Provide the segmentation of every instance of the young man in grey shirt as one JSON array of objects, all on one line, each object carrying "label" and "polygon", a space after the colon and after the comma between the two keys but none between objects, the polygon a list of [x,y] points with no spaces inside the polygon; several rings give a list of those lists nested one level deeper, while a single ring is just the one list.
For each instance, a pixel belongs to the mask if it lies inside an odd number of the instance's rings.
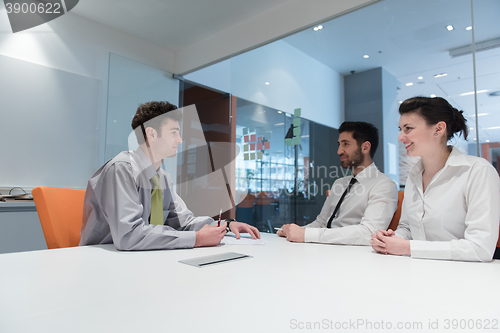
[{"label": "young man in grey shirt", "polygon": [[138,139],[139,147],[134,151],[123,151],[99,169],[88,182],[85,199],[80,245],[88,245],[112,243],[120,250],[145,250],[187,248],[218,245],[226,233],[226,226],[239,237],[239,233],[247,232],[254,238],[260,238],[259,231],[254,227],[235,221],[224,222],[218,227],[216,222],[208,216],[195,217],[175,191],[169,174],[161,168],[164,158],[175,156],[178,147],[182,142],[179,123],[182,119],[182,113],[176,106],[166,102],[149,102],[139,106],[131,124]]}]

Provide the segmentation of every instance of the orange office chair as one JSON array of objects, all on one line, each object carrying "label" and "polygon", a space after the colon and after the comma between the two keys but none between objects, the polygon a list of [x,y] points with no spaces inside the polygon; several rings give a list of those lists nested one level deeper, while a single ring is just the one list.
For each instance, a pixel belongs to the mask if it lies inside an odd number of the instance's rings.
[{"label": "orange office chair", "polygon": [[33,189],[32,193],[41,224],[48,249],[78,246],[80,239],[80,232],[82,224],[83,206],[85,194],[85,190],[61,188],[57,188],[41,186]]},{"label": "orange office chair", "polygon": [[403,200],[404,196],[404,191],[398,191],[398,199],[397,208],[391,221],[387,230],[391,228],[394,232],[397,229],[401,215],[402,205]]}]

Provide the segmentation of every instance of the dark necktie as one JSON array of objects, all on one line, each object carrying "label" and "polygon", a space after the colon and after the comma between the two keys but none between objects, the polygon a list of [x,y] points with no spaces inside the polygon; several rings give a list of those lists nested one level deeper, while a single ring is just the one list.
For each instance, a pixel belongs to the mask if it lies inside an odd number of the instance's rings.
[{"label": "dark necktie", "polygon": [[353,177],[350,182],[348,186],[342,195],[335,208],[333,213],[328,222],[327,227],[327,228],[331,228],[331,224],[333,219],[337,217],[340,206],[342,203],[345,197],[348,193],[353,185],[354,184],[358,181],[357,180],[355,177]]}]

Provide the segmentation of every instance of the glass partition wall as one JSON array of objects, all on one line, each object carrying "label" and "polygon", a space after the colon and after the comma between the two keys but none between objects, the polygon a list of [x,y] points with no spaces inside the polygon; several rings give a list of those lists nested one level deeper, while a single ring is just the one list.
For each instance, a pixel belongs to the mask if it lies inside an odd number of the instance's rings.
[{"label": "glass partition wall", "polygon": [[[343,175],[331,171],[336,162],[337,129],[344,120],[373,122],[379,130],[380,144],[374,159],[379,169],[387,174],[403,188],[409,170],[415,161],[407,157],[404,146],[397,141],[398,107],[403,100],[414,96],[443,97],[466,115],[470,132],[468,140],[454,138],[449,142],[466,154],[481,155],[497,168],[500,163],[500,19],[500,0],[384,0],[245,53],[186,77],[209,86],[224,83],[224,88],[238,100],[236,108],[236,141],[245,151],[237,158],[236,171],[237,187],[249,192],[247,199],[238,205],[236,216],[245,221],[251,221],[262,230],[269,230],[283,223],[305,224],[312,221],[319,213],[325,197],[313,191]],[[299,146],[286,146],[285,138],[293,121],[293,109],[302,107]],[[320,175],[322,166],[329,168]]]},{"label": "glass partition wall", "polygon": [[[177,80],[168,79],[159,71],[114,55],[110,56],[110,68],[106,155],[108,159],[128,145],[124,137],[130,132],[129,121],[138,104],[154,97],[174,101],[180,90],[180,106],[197,105],[206,142],[227,142],[237,146],[224,156],[228,163],[234,160],[234,167],[226,172],[226,183],[234,182],[233,209],[223,215],[256,225],[261,231],[271,231],[285,223],[305,224],[314,220],[326,198],[326,192],[334,181],[343,175],[337,154],[338,127],[345,120],[362,120],[372,122],[380,129],[380,145],[375,158],[378,168],[404,187],[408,170],[414,162],[406,157],[405,149],[397,142],[398,106],[404,99],[418,95],[443,97],[466,114],[470,132],[468,140],[454,139],[450,142],[467,154],[483,156],[497,168],[500,163],[500,19],[500,0],[384,0],[293,35],[188,75],[179,91]],[[187,145],[177,159],[177,182],[182,185],[188,181],[193,159]],[[188,196],[199,191],[186,187],[179,192]],[[147,80],[135,80],[138,74],[147,76]],[[295,115],[294,108],[301,108],[301,115]],[[124,97],[131,107],[121,105]],[[124,80],[123,73],[129,73],[131,78]],[[195,163],[208,164],[208,159]],[[215,172],[213,167],[202,172]],[[125,140],[116,142],[118,135]],[[219,87],[219,91],[205,87]]]},{"label": "glass partition wall", "polygon": [[242,148],[242,152],[236,159],[236,184],[238,190],[248,190],[248,196],[236,207],[236,219],[252,224],[260,230],[272,231],[278,217],[280,193],[285,193],[286,179],[290,177],[287,166],[291,162],[285,156],[284,140],[285,132],[285,116],[283,112],[238,98],[236,114],[236,142]]},{"label": "glass partition wall", "polygon": [[177,158],[179,162],[177,170],[177,191],[188,207],[197,216],[211,216],[217,219],[221,208],[223,213],[222,218],[234,218],[234,196],[232,182],[234,178],[234,166],[232,162],[236,153],[233,130],[234,124],[231,117],[231,96],[227,93],[204,87],[180,80],[180,104],[183,108],[182,134],[183,140],[181,151],[178,151]]},{"label": "glass partition wall", "polygon": [[[262,231],[274,232],[274,228],[286,223],[307,224],[315,218],[318,205],[321,206],[332,183],[337,177],[331,178],[325,171],[338,161],[324,163],[323,157],[332,155],[325,143],[325,137],[331,137],[336,147],[337,131],[284,111],[273,109],[237,97],[236,120],[236,142],[242,152],[236,158],[236,189],[240,191],[248,191],[248,195],[236,208],[236,219],[252,224]],[[323,178],[314,169],[315,155],[319,155],[317,167],[320,171],[325,169]],[[311,139],[316,131],[321,138]]]},{"label": "glass partition wall", "polygon": [[[474,56],[473,61],[475,73],[475,89],[468,91],[468,95],[463,96],[468,99],[470,107],[477,105],[477,124],[473,123],[472,127],[477,131],[472,133],[476,139],[480,141],[480,152],[481,156],[489,161],[499,171],[500,153],[500,19],[500,3],[496,1],[474,0],[474,31],[475,48],[472,51],[471,44],[462,49],[457,49],[457,54],[462,53],[472,53]],[[473,112],[470,111],[472,118],[476,118]]]},{"label": "glass partition wall", "polygon": [[[376,163],[379,167],[391,176],[389,162],[390,144],[399,146],[399,177],[395,178],[404,187],[408,171],[416,161],[407,157],[404,147],[396,141],[397,134],[390,129],[397,124],[397,108],[402,101],[413,96],[443,97],[459,110],[463,110],[468,122],[470,133],[467,141],[462,138],[454,138],[449,143],[459,148],[462,152],[473,155],[481,155],[496,165],[495,150],[500,139],[500,98],[495,96],[500,95],[500,2],[492,0],[386,0],[322,24],[322,29],[309,29],[284,39],[286,42],[343,75],[344,79],[345,120],[359,120],[362,113],[371,114],[378,112],[376,104],[381,99],[380,116],[366,117],[384,123],[378,127],[383,141],[384,164]],[[362,83],[370,82],[370,88],[377,87],[378,91],[368,89]],[[383,73],[378,76],[369,74],[378,69]]]}]

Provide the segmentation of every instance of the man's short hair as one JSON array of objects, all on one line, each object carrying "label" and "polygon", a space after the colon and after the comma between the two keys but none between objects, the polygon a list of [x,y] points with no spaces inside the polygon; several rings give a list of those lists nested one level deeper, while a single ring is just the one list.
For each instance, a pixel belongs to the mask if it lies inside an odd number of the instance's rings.
[{"label": "man's short hair", "polygon": [[161,124],[168,118],[178,122],[182,121],[182,111],[180,110],[174,105],[166,101],[152,101],[139,105],[136,113],[133,118],[131,125],[136,135],[138,143],[141,144],[145,142],[146,134],[145,130],[147,127],[151,127],[156,130],[159,136],[161,136]]},{"label": "man's short hair", "polygon": [[348,132],[353,132],[353,137],[356,141],[359,147],[366,141],[370,142],[371,146],[370,153],[371,158],[373,158],[375,153],[378,146],[379,140],[378,129],[372,124],[364,122],[343,122],[339,128],[339,133]]}]

